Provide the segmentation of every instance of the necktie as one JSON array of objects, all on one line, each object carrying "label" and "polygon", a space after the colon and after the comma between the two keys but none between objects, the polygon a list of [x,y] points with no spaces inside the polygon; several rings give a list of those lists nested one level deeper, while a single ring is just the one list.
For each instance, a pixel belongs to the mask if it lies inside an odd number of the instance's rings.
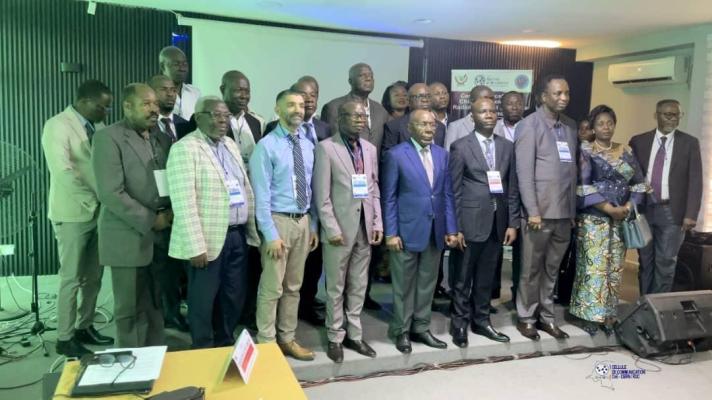
[{"label": "necktie", "polygon": [[666,149],[665,145],[668,137],[663,136],[660,140],[660,145],[656,154],[654,161],[652,172],[651,181],[651,185],[658,200],[662,200],[662,177],[666,155]]},{"label": "necktie", "polygon": [[310,140],[313,145],[316,145],[314,126],[312,122],[305,122],[304,125],[306,132],[306,137]]},{"label": "necktie", "polygon": [[485,154],[488,166],[490,170],[494,170],[495,165],[494,159],[492,153],[492,139],[487,138],[489,139],[485,139],[485,144],[486,150]]},{"label": "necktie", "polygon": [[172,142],[176,142],[176,137],[171,127],[170,123],[170,119],[166,117],[162,118],[161,117],[161,121],[164,125],[165,129],[165,133],[171,138]]},{"label": "necktie", "polygon": [[361,149],[358,145],[357,141],[349,141],[349,145],[351,146],[355,170],[356,174],[363,174],[364,170],[363,157],[362,159]]},{"label": "necktie", "polygon": [[430,151],[429,147],[423,147],[420,151],[422,156],[423,162],[424,167],[431,187],[433,186],[433,165],[431,160],[428,156],[428,155]]},{"label": "necktie", "polygon": [[92,143],[93,135],[95,132],[93,125],[89,122],[86,122],[85,127],[85,128],[89,142]]},{"label": "necktie", "polygon": [[299,137],[295,134],[288,134],[288,137],[292,144],[293,165],[294,173],[296,180],[296,195],[297,207],[301,210],[305,210],[307,207],[307,201],[306,180],[303,156],[301,147],[299,144]]}]

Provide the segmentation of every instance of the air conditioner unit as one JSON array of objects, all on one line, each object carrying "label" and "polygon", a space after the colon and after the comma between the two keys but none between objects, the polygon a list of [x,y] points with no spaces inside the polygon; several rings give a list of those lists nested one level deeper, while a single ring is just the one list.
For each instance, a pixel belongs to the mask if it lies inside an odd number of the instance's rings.
[{"label": "air conditioner unit", "polygon": [[614,64],[609,64],[608,75],[608,79],[611,84],[622,87],[641,86],[672,84],[684,84],[688,82],[689,60],[686,56],[669,56],[667,57]]}]

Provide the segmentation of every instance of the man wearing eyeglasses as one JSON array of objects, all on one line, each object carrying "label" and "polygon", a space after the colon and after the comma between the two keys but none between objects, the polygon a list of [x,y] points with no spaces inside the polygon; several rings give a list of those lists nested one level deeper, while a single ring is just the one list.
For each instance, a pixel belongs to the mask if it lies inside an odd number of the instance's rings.
[{"label": "man wearing eyeglasses", "polygon": [[[385,152],[399,143],[409,141],[411,136],[409,130],[409,126],[410,114],[388,122],[385,126],[384,131],[384,139],[381,152]],[[431,112],[431,98],[428,86],[423,83],[417,83],[412,85],[408,91],[409,99],[409,108],[411,113],[417,110],[427,110]],[[433,143],[442,147],[444,144],[446,129],[442,122],[436,120],[436,128],[433,139]]]},{"label": "man wearing eyeglasses", "polygon": [[[91,165],[91,144],[95,130],[105,127],[103,122],[110,111],[113,98],[111,90],[100,81],[90,80],[81,84],[77,90],[76,100],[62,112],[49,119],[45,124],[42,135],[42,147],[50,174],[50,185],[48,203],[48,213],[57,241],[60,266],[59,273],[59,290],[57,300],[57,353],[70,357],[77,357],[92,352],[81,344],[104,345],[113,344],[113,339],[98,333],[93,326],[97,296],[100,291],[103,267],[99,264],[97,242],[97,223],[99,206],[96,190],[96,182]],[[82,303],[78,305],[78,295],[81,290]]]},{"label": "man wearing eyeglasses", "polygon": [[201,94],[200,90],[194,86],[186,82],[189,71],[189,65],[186,56],[182,50],[174,46],[167,46],[160,51],[159,56],[159,67],[162,74],[169,77],[174,81],[177,92],[177,97],[173,112],[186,120],[190,120],[191,116],[193,115],[196,103]]},{"label": "man wearing eyeglasses", "polygon": [[193,348],[229,346],[234,343],[233,333],[240,319],[246,298],[249,268],[248,261],[248,246],[258,246],[260,241],[256,230],[252,187],[238,147],[232,139],[226,136],[231,115],[223,100],[215,96],[202,97],[197,103],[195,115],[197,130],[188,135],[172,147],[167,166],[168,183],[175,216],[169,254],[173,257],[190,261],[191,268],[188,273],[188,315]]},{"label": "man wearing eyeglasses", "polygon": [[446,244],[452,248],[458,244],[458,230],[447,153],[443,148],[433,143],[437,123],[433,114],[429,109],[418,109],[410,113],[409,139],[397,145],[383,155],[381,174],[381,192],[384,227],[391,271],[394,299],[394,313],[389,334],[395,338],[397,350],[405,354],[412,352],[411,341],[419,342],[431,347],[443,349],[448,345],[434,336],[430,331],[431,309],[438,271],[438,259]]},{"label": "man wearing eyeglasses", "polygon": [[657,129],[634,136],[630,141],[630,145],[654,192],[648,196],[643,210],[650,226],[653,238],[647,246],[639,250],[639,278],[640,294],[660,293],[671,292],[674,280],[678,252],[687,232],[695,227],[700,208],[703,185],[700,147],[698,139],[677,129],[684,114],[677,100],[666,99],[657,102],[655,116],[657,123]]}]

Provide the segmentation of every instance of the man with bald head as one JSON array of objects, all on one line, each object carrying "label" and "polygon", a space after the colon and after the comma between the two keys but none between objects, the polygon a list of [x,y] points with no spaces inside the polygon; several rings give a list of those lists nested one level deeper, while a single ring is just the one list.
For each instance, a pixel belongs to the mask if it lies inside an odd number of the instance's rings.
[{"label": "man with bald head", "polygon": [[321,119],[330,124],[332,132],[336,132],[338,125],[338,108],[344,103],[349,100],[359,101],[363,104],[368,116],[367,124],[364,127],[359,137],[367,140],[377,148],[380,154],[384,133],[384,126],[389,119],[388,113],[380,103],[369,98],[369,96],[373,90],[375,83],[373,71],[369,65],[364,63],[357,63],[350,67],[348,74],[348,82],[351,88],[350,92],[344,96],[332,100],[325,104],[321,112]]},{"label": "man with bald head", "polygon": [[[415,83],[408,90],[410,114],[404,116],[393,120],[387,123],[384,129],[384,139],[382,149],[383,153],[399,143],[408,141],[411,136],[409,127],[410,115],[416,110],[426,110],[431,112],[431,98],[428,86],[424,83]],[[446,128],[441,122],[436,120],[436,128],[433,139],[433,143],[442,147],[444,143]]]},{"label": "man with bald head", "polygon": [[159,66],[161,74],[166,76],[173,80],[176,88],[177,96],[173,112],[186,120],[190,119],[194,112],[195,105],[201,94],[200,90],[194,86],[186,82],[189,72],[189,65],[185,53],[177,47],[173,46],[168,46],[163,48],[159,54]]},{"label": "man with bald head", "polygon": [[450,117],[448,110],[450,99],[449,93],[447,88],[442,82],[433,82],[428,87],[431,98],[431,108],[435,114],[437,120],[447,127],[450,122]]},{"label": "man with bald head", "polygon": [[485,85],[479,85],[472,88],[470,92],[471,112],[464,117],[452,122],[448,127],[444,145],[445,149],[449,151],[451,144],[460,138],[468,136],[474,129],[474,121],[472,117],[472,108],[475,101],[481,98],[486,98],[495,101],[495,96],[494,91]]},{"label": "man with bald head", "polygon": [[168,182],[175,214],[175,218],[170,246],[170,256],[190,262],[188,275],[188,311],[193,348],[229,346],[234,343],[233,333],[241,316],[247,292],[249,268],[248,261],[248,245],[258,246],[260,241],[256,230],[253,192],[247,172],[238,148],[233,140],[227,136],[230,114],[227,105],[217,96],[202,97],[197,103],[195,115],[197,129],[172,147],[168,163]]},{"label": "man with bald head", "polygon": [[455,345],[459,347],[468,347],[468,330],[498,342],[508,342],[510,337],[497,331],[490,322],[490,299],[497,262],[503,244],[510,245],[516,239],[519,220],[519,202],[514,149],[513,143],[493,133],[498,118],[494,101],[486,98],[479,98],[473,103],[472,116],[475,123],[474,132],[454,142],[450,150],[450,168],[460,233],[460,245],[465,248],[462,263],[454,270],[453,307],[450,331]]},{"label": "man with bald head", "polygon": [[227,71],[223,76],[220,90],[223,100],[232,115],[230,119],[226,136],[234,140],[237,144],[244,164],[247,164],[257,141],[262,138],[261,124],[259,120],[249,113],[247,108],[251,97],[250,83],[248,79],[242,72],[236,70]]},{"label": "man with bald head", "polygon": [[150,86],[140,83],[132,83],[125,87],[121,96],[124,119],[96,133],[93,140],[92,165],[97,183],[97,195],[101,206],[98,224],[99,256],[101,264],[112,267],[112,285],[114,296],[114,314],[117,331],[117,347],[139,347],[163,344],[164,340],[162,311],[155,259],[162,250],[155,245],[162,240],[162,231],[170,227],[173,216],[165,180],[167,149],[160,138],[150,132],[157,122],[159,109],[157,96]]},{"label": "man with bald head", "polygon": [[397,349],[406,354],[412,351],[411,340],[433,347],[442,349],[447,347],[446,343],[436,338],[430,331],[431,308],[437,277],[438,258],[445,246],[454,247],[457,243],[457,225],[447,153],[443,148],[433,143],[437,125],[433,113],[428,109],[416,109],[409,114],[409,138],[383,154],[381,173],[381,192],[385,237],[389,255],[394,297],[394,314],[389,333],[395,338]]}]

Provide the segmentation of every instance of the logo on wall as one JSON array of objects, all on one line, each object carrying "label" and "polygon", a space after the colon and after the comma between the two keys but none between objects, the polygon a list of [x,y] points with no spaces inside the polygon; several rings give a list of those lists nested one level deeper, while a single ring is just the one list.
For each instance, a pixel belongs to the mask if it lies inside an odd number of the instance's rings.
[{"label": "logo on wall", "polygon": [[468,75],[466,74],[465,74],[458,76],[454,76],[454,78],[458,86],[464,86],[468,80]]},{"label": "logo on wall", "polygon": [[483,75],[477,75],[474,79],[475,86],[476,85],[485,85],[487,81],[485,76]]},{"label": "logo on wall", "polygon": [[527,88],[529,84],[529,78],[527,75],[521,74],[516,77],[514,82],[516,87],[521,90]]}]

